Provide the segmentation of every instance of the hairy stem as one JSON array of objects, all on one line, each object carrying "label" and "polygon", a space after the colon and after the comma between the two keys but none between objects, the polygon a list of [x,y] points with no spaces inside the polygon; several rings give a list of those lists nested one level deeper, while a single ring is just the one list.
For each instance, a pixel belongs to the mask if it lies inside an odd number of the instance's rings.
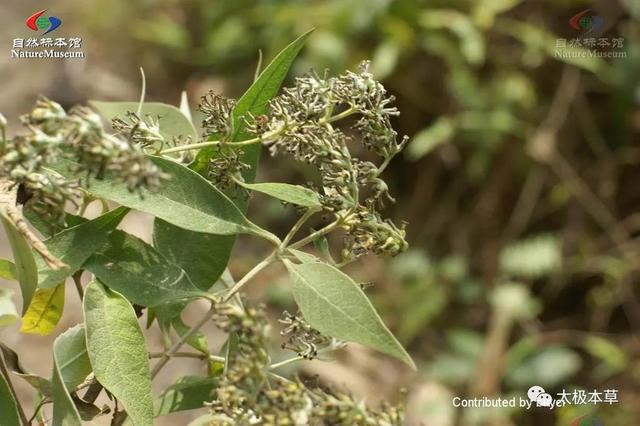
[{"label": "hairy stem", "polygon": [[222,301],[224,303],[228,302],[234,295],[256,275],[265,268],[275,261],[277,256],[277,249],[259,263],[252,269],[241,279],[231,288],[227,291]]},{"label": "hairy stem", "polygon": [[200,328],[212,318],[215,312],[215,305],[212,303],[210,308],[200,321],[199,321],[168,350],[161,355],[159,361],[154,366],[151,372],[151,379],[155,378],[160,371],[168,362],[181,348],[186,342],[189,339],[198,332]]}]

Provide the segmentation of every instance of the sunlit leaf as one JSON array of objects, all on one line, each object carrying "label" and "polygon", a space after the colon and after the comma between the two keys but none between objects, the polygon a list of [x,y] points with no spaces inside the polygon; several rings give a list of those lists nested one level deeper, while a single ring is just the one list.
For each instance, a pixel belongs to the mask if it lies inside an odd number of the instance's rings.
[{"label": "sunlit leaf", "polygon": [[30,333],[44,335],[50,334],[58,323],[63,313],[65,297],[65,285],[64,282],[53,288],[38,288],[27,310],[22,319],[22,325],[20,331],[24,333]]}]

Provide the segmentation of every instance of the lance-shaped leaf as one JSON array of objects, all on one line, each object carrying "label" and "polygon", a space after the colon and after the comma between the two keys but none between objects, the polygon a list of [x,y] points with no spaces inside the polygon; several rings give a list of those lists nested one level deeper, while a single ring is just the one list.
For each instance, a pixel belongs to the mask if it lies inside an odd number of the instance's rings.
[{"label": "lance-shaped leaf", "polygon": [[64,358],[69,359],[69,348],[73,346],[72,340],[78,335],[73,328],[57,337],[53,346],[53,353],[54,361],[52,377],[53,409],[53,426],[80,426],[81,422],[80,415],[71,397],[69,390],[66,386],[62,376],[61,367]]},{"label": "lance-shaped leaf", "polygon": [[[159,118],[160,132],[168,141],[172,141],[174,137],[185,136],[189,136],[195,142],[198,138],[198,134],[191,122],[181,110],[172,105],[154,102],[143,103],[141,112],[143,116],[148,114],[155,119]],[[97,101],[93,100],[88,103],[100,113],[104,118],[110,122],[117,117],[124,117],[129,112],[137,112],[139,104],[138,102],[115,102]]]},{"label": "lance-shaped leaf", "polygon": [[214,391],[217,385],[218,379],[209,377],[200,377],[187,376],[179,378],[178,381],[166,389],[159,398],[156,399],[154,406],[154,412],[156,417],[179,411],[183,411],[201,408],[206,403],[214,399]]},{"label": "lance-shaped leaf", "polygon": [[291,275],[293,295],[306,320],[315,328],[324,334],[343,340],[356,342],[393,356],[403,361],[412,368],[416,368],[411,358],[400,344],[386,327],[369,300],[358,285],[348,276],[332,266],[319,262],[312,263],[294,264],[288,260],[284,260],[285,265]]},{"label": "lance-shaped leaf", "polygon": [[202,297],[207,294],[195,287],[181,268],[169,262],[152,247],[141,240],[123,231],[117,230],[111,233],[104,248],[95,253],[85,264],[85,268],[93,273],[102,283],[124,295],[130,301],[141,306],[152,306],[180,300]]},{"label": "lance-shaped leaf", "polygon": [[[87,351],[85,331],[84,325],[77,325],[69,329],[59,336],[60,341],[58,344],[58,349],[56,353],[56,358],[62,379],[67,390],[71,391],[83,382],[91,372],[91,366]],[[65,338],[60,339],[61,335]]]},{"label": "lance-shaped leaf", "polygon": [[38,284],[40,288],[53,288],[80,269],[85,261],[97,250],[103,246],[108,236],[118,225],[130,209],[120,207],[96,218],[59,232],[44,242],[50,252],[69,267],[56,270],[50,269],[39,257],[37,261],[39,272]]},{"label": "lance-shaped leaf", "polygon": [[65,297],[65,286],[64,282],[53,288],[38,288],[27,310],[22,319],[22,325],[20,331],[24,333],[28,333],[44,335],[50,334],[58,323],[63,313]]},{"label": "lance-shaped leaf", "polygon": [[6,233],[8,241],[13,253],[15,265],[15,275],[20,284],[23,301],[23,313],[26,311],[35,292],[38,282],[38,276],[36,264],[33,254],[29,245],[21,233],[16,228],[14,224],[7,218],[3,212],[0,212],[0,218]]},{"label": "lance-shaped leaf", "polygon": [[3,374],[0,374],[0,425],[5,426],[20,426],[17,403]]},{"label": "lance-shaped leaf", "polygon": [[[115,201],[122,205],[151,214],[179,227],[198,232],[222,235],[230,235],[242,233],[254,234],[276,243],[280,242],[276,236],[262,229],[248,220],[230,199],[197,173],[173,161],[157,157],[149,157],[160,169],[171,177],[156,191],[145,191],[143,195],[133,193],[109,174],[102,179],[92,180],[88,190],[96,196]],[[72,162],[65,160],[57,163],[54,169],[64,176],[70,178],[76,175]]]},{"label": "lance-shaped leaf", "polygon": [[18,321],[19,317],[12,299],[13,294],[14,294],[13,290],[5,288],[0,288],[0,327],[10,325]]},{"label": "lance-shaped leaf", "polygon": [[45,378],[29,372],[21,365],[17,353],[0,341],[0,350],[7,366],[8,370],[17,376],[25,380],[39,392],[46,396],[51,396],[51,383]]},{"label": "lance-shaped leaf", "polygon": [[253,191],[257,191],[289,203],[305,207],[314,208],[320,208],[321,204],[318,195],[313,191],[302,186],[283,183],[256,183],[252,184],[248,183],[238,182],[242,186]]},{"label": "lance-shaped leaf", "polygon": [[[212,237],[202,233],[203,229],[186,230],[169,223],[161,223],[157,220],[154,230],[158,250],[184,269],[191,277],[194,283],[201,289],[207,288],[219,279],[227,265],[235,240],[233,236],[216,235]],[[232,112],[233,130],[230,140],[238,141],[252,137],[246,130],[245,116],[250,113],[256,116],[266,113],[268,102],[276,95],[290,68],[311,32],[307,32],[283,49],[264,70],[240,99]],[[243,171],[244,182],[251,183],[255,180],[261,145],[244,146],[241,161],[251,167]],[[209,162],[216,154],[216,148],[204,148],[199,151],[191,168],[201,174],[205,174]],[[246,212],[247,199],[242,192],[230,195],[242,212]],[[188,250],[183,245],[188,243]]]},{"label": "lance-shaped leaf", "polygon": [[123,296],[97,282],[92,282],[87,286],[83,302],[86,328],[87,349],[92,368],[97,379],[124,407],[134,425],[151,425],[153,421],[153,404],[147,348],[133,307]]}]

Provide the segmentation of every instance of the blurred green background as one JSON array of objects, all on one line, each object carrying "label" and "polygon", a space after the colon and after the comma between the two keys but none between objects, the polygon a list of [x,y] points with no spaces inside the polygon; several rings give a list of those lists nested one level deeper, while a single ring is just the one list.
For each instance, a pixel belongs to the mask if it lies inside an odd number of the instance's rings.
[{"label": "blurred green background", "polygon": [[[361,282],[374,282],[366,291],[420,367],[416,375],[390,360],[355,346],[336,363],[303,363],[303,371],[344,386],[371,402],[384,398],[399,401],[401,387],[408,390],[408,424],[433,426],[474,425],[570,425],[577,416],[593,413],[606,425],[640,425],[640,184],[640,5],[639,1],[515,0],[422,1],[416,0],[211,1],[207,0],[69,1],[3,3],[0,21],[0,111],[14,121],[42,92],[67,106],[93,99],[136,100],[139,92],[139,66],[147,75],[147,99],[177,104],[182,90],[187,90],[193,106],[209,88],[236,97],[251,83],[260,49],[267,60],[298,35],[312,27],[316,29],[290,75],[299,75],[313,68],[338,73],[371,58],[373,71],[396,97],[402,114],[395,122],[398,132],[413,137],[406,151],[393,162],[386,175],[397,202],[386,210],[397,221],[406,221],[411,250],[391,260],[365,258],[348,269]],[[11,39],[29,36],[23,19],[44,6],[64,20],[58,36],[81,36],[87,59],[79,61],[10,60]],[[618,404],[571,405],[556,409],[461,409],[452,407],[452,398],[524,396],[531,385],[541,385],[554,396],[563,390],[618,390]],[[283,233],[295,218],[292,211],[262,198],[254,200],[252,213],[258,222]],[[309,171],[285,159],[264,156],[260,179],[304,183]],[[255,299],[266,297],[275,315],[290,305],[285,276],[274,273],[266,284],[253,286]],[[603,18],[604,26],[589,35],[570,27],[569,18],[586,9]],[[250,241],[241,242],[231,269],[244,270],[260,252]],[[616,47],[575,47],[575,39],[622,40]],[[619,52],[620,58],[598,58],[588,52]]]}]

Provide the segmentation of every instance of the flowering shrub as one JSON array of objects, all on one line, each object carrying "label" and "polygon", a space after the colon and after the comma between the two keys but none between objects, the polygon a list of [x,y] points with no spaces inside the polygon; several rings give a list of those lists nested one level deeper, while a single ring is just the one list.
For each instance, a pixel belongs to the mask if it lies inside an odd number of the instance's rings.
[{"label": "flowering shrub", "polygon": [[[25,131],[8,138],[3,120],[0,146],[1,218],[14,254],[14,262],[3,261],[4,277],[19,281],[23,298],[23,332],[51,333],[63,312],[65,280],[73,279],[83,303],[84,321],[59,335],[52,347],[54,366],[50,379],[25,372],[16,353],[2,343],[0,398],[7,424],[31,423],[35,419],[56,425],[74,425],[111,412],[113,424],[151,425],[155,417],[177,411],[202,408],[208,412],[193,423],[214,425],[291,424],[397,425],[404,421],[400,406],[368,407],[345,392],[277,374],[279,368],[299,360],[316,358],[356,342],[396,357],[415,369],[412,359],[387,329],[362,290],[341,268],[365,254],[395,255],[407,249],[403,228],[382,217],[383,204],[393,200],[381,175],[391,160],[406,144],[392,128],[390,118],[398,113],[385,89],[363,63],[359,71],[332,77],[309,74],[278,94],[278,89],[307,36],[302,36],[281,52],[237,102],[212,92],[203,97],[200,109],[204,116],[202,139],[196,132],[187,109],[152,103],[92,103],[95,109],[76,107],[67,112],[51,99],[39,98],[34,109],[21,118]],[[269,324],[260,307],[246,306],[239,291],[266,267],[278,262],[286,267],[299,313],[284,312],[280,321],[282,348],[294,352],[291,358],[274,364],[269,353]],[[254,182],[261,146],[267,146],[272,155],[287,155],[311,165],[318,173],[318,186]],[[255,190],[297,207],[300,218],[282,239],[252,222],[245,215],[249,194]],[[270,252],[243,277],[235,281],[226,266],[237,234],[247,234],[270,242]],[[183,377],[153,400],[151,382],[173,358],[199,358],[209,369],[206,377]],[[154,215],[153,246],[116,227],[132,209]],[[25,413],[13,390],[12,380],[19,375],[34,387],[41,402],[33,413]],[[165,335],[165,351],[149,354],[137,318],[144,314],[149,328],[155,321]],[[213,353],[199,330],[210,322],[229,336],[221,355]],[[187,303],[200,298],[210,302],[210,309],[195,325],[185,325],[180,316]],[[324,237],[333,232],[343,232],[344,241],[339,258],[333,259]],[[381,159],[379,165],[353,157],[350,146],[359,142]],[[307,232],[307,220],[321,212],[332,217],[329,225]],[[104,205],[102,215],[92,220],[83,217],[87,205],[98,200]],[[115,404],[102,410],[93,404],[103,389]],[[304,250],[314,243],[325,248],[314,254]],[[100,115],[110,119],[113,132],[106,130]],[[48,237],[41,242],[29,224]],[[85,287],[81,278],[84,272],[92,278]],[[4,313],[3,318],[17,318],[16,311]]]}]

